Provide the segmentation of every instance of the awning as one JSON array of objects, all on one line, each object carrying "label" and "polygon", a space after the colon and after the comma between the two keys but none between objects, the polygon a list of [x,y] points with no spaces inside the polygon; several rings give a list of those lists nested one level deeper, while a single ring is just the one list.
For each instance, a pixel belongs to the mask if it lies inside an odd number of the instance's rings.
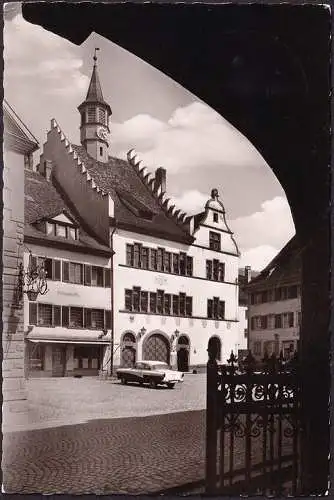
[{"label": "awning", "polygon": [[104,336],[101,331],[95,330],[79,330],[60,327],[52,327],[48,328],[35,326],[27,337],[28,341],[36,343],[61,343],[65,344],[69,343],[76,344],[109,344],[111,341],[111,335],[110,331]]}]

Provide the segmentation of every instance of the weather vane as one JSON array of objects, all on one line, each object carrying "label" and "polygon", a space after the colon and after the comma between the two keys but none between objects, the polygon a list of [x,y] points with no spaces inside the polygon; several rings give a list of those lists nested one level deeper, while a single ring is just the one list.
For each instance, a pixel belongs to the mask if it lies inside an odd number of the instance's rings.
[{"label": "weather vane", "polygon": [[94,51],[94,55],[93,59],[96,65],[97,57],[97,51],[101,49],[97,48],[95,48]]}]

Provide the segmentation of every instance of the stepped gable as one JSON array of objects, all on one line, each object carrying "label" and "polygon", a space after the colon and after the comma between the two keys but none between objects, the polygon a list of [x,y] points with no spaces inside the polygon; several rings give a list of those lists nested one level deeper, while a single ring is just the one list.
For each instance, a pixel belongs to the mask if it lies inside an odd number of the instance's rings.
[{"label": "stepped gable", "polygon": [[110,254],[111,252],[110,248],[98,242],[80,227],[78,240],[68,240],[60,237],[49,235],[38,229],[38,222],[44,219],[49,219],[58,215],[64,211],[81,226],[79,220],[69,208],[51,181],[47,181],[40,173],[25,170],[25,230],[24,232],[25,238],[34,238],[52,242],[57,246],[57,243],[65,243],[73,247],[80,248],[84,251],[87,248],[106,252]]},{"label": "stepped gable", "polygon": [[189,244],[193,243],[193,238],[184,223],[185,213],[178,217],[172,212],[168,213],[168,204],[162,193],[154,185],[155,180],[149,173],[136,171],[135,167],[128,161],[110,156],[108,162],[104,163],[97,161],[88,155],[84,147],[72,144],[71,146],[82,162],[96,184],[102,190],[110,193],[114,202],[114,217],[118,226],[131,231],[136,231],[162,238]]}]

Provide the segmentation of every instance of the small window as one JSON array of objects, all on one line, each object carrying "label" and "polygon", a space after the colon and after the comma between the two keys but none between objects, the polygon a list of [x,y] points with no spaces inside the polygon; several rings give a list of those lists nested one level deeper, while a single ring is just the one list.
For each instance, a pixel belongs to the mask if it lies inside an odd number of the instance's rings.
[{"label": "small window", "polygon": [[84,268],[84,284],[89,286],[91,285],[92,275],[92,269],[90,265],[85,265]]},{"label": "small window", "polygon": [[187,256],[186,259],[186,270],[187,276],[192,276],[193,274],[193,257]]},{"label": "small window", "polygon": [[208,299],[207,304],[207,316],[208,318],[212,318],[213,316],[213,301],[212,299]]},{"label": "small window", "polygon": [[99,149],[100,149],[100,155],[102,158],[103,154],[103,148],[101,145]]},{"label": "small window", "polygon": [[180,312],[180,297],[177,295],[173,295],[172,301],[173,313],[174,316],[179,316]]},{"label": "small window", "polygon": [[92,286],[96,286],[103,287],[103,279],[104,269],[101,267],[92,266],[92,271],[91,282]]},{"label": "small window", "polygon": [[180,253],[179,262],[179,266],[181,276],[186,274],[186,254],[184,253]]},{"label": "small window", "polygon": [[276,316],[275,314],[275,328],[282,328],[282,316],[281,314],[277,314]]},{"label": "small window", "polygon": [[218,223],[218,213],[213,213],[213,222]]},{"label": "small window", "polygon": [[172,314],[171,313],[171,295],[169,294],[165,294],[164,297],[164,313],[168,315]]},{"label": "small window", "polygon": [[78,239],[77,238],[77,233],[75,228],[69,227],[68,230],[68,238],[74,240]]},{"label": "small window", "polygon": [[175,274],[179,274],[179,255],[177,254],[173,254],[173,271]]},{"label": "small window", "polygon": [[209,233],[209,245],[210,249],[217,251],[220,251],[221,249],[221,235],[218,233],[211,231]]},{"label": "small window", "polygon": [[157,250],[155,249],[150,249],[150,267],[152,270],[156,270],[157,268]]},{"label": "small window", "polygon": [[53,322],[54,326],[61,326],[61,306],[54,306],[53,311]]},{"label": "small window", "polygon": [[69,307],[65,306],[62,306],[62,326],[64,327],[68,327],[69,325]]},{"label": "small window", "polygon": [[57,223],[56,228],[56,235],[60,237],[66,238],[67,236],[67,234],[66,227],[62,225],[58,225]]},{"label": "small window", "polygon": [[48,235],[55,235],[55,224],[54,224],[47,222],[46,225],[46,231]]},{"label": "small window", "polygon": [[261,342],[259,341],[257,341],[253,343],[253,351],[254,355],[258,356],[261,355]]},{"label": "small window", "polygon": [[157,305],[157,294],[155,293],[150,293],[150,312],[155,313],[156,313]]},{"label": "small window", "polygon": [[103,330],[104,326],[104,310],[100,309],[92,309],[91,312],[91,328],[101,330]]},{"label": "small window", "polygon": [[206,262],[206,276],[208,280],[211,280],[212,278],[212,261],[208,260]]},{"label": "small window", "polygon": [[133,310],[136,311],[140,311],[140,289],[138,288],[134,288],[133,293]]},{"label": "small window", "polygon": [[157,293],[157,311],[160,315],[161,314],[163,313],[164,301],[164,291],[160,290],[158,290]]},{"label": "small window", "polygon": [[111,286],[111,269],[107,268],[105,268],[104,271],[104,286],[107,288]]},{"label": "small window", "polygon": [[126,289],[125,292],[125,309],[129,311],[132,311],[132,290]]},{"label": "small window", "polygon": [[149,249],[146,247],[142,247],[141,256],[141,265],[143,269],[148,269],[149,265]]},{"label": "small window", "polygon": [[192,297],[186,297],[186,316],[192,316]]}]

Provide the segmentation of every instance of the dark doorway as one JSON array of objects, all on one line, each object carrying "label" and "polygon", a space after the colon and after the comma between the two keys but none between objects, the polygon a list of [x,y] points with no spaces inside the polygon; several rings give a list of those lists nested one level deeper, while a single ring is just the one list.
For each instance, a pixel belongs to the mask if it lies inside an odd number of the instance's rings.
[{"label": "dark doorway", "polygon": [[178,350],[177,355],[177,365],[178,371],[184,372],[188,372],[189,370],[189,353],[187,348],[182,347]]},{"label": "dark doorway", "polygon": [[60,346],[56,345],[52,347],[52,376],[55,377],[62,377],[65,375],[66,357],[66,346]]}]

